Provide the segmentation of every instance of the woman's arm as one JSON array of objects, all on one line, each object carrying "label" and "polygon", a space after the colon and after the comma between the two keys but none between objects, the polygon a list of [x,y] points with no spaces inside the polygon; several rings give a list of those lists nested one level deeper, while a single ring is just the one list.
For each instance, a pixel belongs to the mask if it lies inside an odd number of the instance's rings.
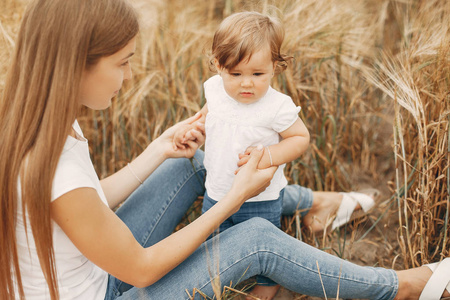
[{"label": "woman's arm", "polygon": [[[280,133],[282,140],[277,144],[271,145],[265,148],[264,154],[257,168],[263,169],[271,166],[271,157],[272,159],[272,166],[278,166],[292,161],[298,158],[305,152],[309,145],[310,138],[308,130],[300,118],[297,119],[292,126]],[[245,165],[249,159],[248,155],[254,147],[248,147],[244,154],[239,154],[238,168]]]},{"label": "woman's arm", "polygon": [[[197,149],[204,143],[204,126],[197,121],[202,117],[200,113],[196,115],[181,122],[180,122],[168,129],[159,137],[155,140],[137,157],[131,162],[129,166],[126,166],[117,172],[102,180],[101,185],[104,192],[110,208],[113,208],[126,199],[140,184],[139,180],[144,181],[166,158],[183,157],[192,157]],[[195,138],[188,141],[183,149],[174,149],[172,144],[174,135],[182,126],[189,126],[193,127],[192,134]]]},{"label": "woman's arm", "polygon": [[216,205],[189,225],[149,248],[144,248],[136,241],[128,228],[107,206],[103,204],[95,190],[90,188],[82,188],[71,191],[52,202],[51,207],[52,218],[62,229],[75,245],[87,258],[110,274],[123,281],[138,287],[145,287],[157,281],[191,255],[221,223],[239,209],[243,202],[247,199],[262,192],[269,184],[276,169],[275,167],[263,170],[257,170],[257,165],[264,151],[253,151],[247,164],[241,170],[234,180],[233,185],[229,193]]}]

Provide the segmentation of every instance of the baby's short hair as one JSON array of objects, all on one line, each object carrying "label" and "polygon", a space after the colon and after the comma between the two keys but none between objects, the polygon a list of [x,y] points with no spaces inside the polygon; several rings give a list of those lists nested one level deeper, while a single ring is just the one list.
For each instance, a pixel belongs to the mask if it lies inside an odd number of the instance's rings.
[{"label": "baby's short hair", "polygon": [[239,12],[231,15],[223,20],[215,34],[213,40],[211,58],[211,66],[214,66],[214,60],[216,60],[220,66],[228,70],[233,68],[245,59],[249,60],[252,54],[262,49],[266,44],[270,46],[272,61],[277,63],[276,71],[281,72],[285,70],[287,66],[287,61],[290,57],[280,53],[281,48],[284,38],[284,29],[279,19],[256,12]]}]

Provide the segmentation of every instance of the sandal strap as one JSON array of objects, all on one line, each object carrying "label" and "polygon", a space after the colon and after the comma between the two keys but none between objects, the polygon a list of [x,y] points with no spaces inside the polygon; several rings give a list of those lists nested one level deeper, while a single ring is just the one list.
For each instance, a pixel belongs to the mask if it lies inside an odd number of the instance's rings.
[{"label": "sandal strap", "polygon": [[374,205],[375,201],[371,197],[365,194],[357,192],[350,192],[348,193],[340,193],[343,197],[342,201],[336,213],[336,216],[332,224],[332,230],[333,230],[349,222],[356,207],[358,203],[366,214]]},{"label": "sandal strap", "polygon": [[336,216],[332,224],[332,230],[333,230],[348,222],[349,222],[350,218],[353,213],[355,208],[356,208],[357,202],[353,197],[350,197],[349,193],[341,193],[343,196],[342,200],[337,212],[336,211]]},{"label": "sandal strap", "polygon": [[437,263],[425,265],[433,271],[432,277],[430,277],[421,294],[419,300],[436,300],[440,299],[445,289],[447,289],[450,293],[450,258],[447,258],[442,261]]},{"label": "sandal strap", "polygon": [[367,213],[370,209],[374,206],[375,202],[373,198],[363,193],[355,192],[350,192],[349,195],[351,197],[359,203],[363,210],[363,211]]}]

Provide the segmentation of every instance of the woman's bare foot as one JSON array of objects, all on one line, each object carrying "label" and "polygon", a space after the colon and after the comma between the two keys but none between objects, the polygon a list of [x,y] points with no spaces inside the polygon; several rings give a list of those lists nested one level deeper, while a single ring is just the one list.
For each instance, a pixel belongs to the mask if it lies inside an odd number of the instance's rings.
[{"label": "woman's bare foot", "polygon": [[280,287],[280,285],[268,286],[256,285],[252,290],[249,296],[246,297],[246,300],[254,300],[258,299],[263,300],[271,300],[274,298]]},{"label": "woman's bare foot", "polygon": [[[399,279],[399,285],[397,294],[395,298],[399,300],[404,299],[419,299],[420,296],[427,282],[432,275],[432,271],[427,267],[423,266],[421,267],[415,268],[401,271],[397,271],[398,281]],[[450,297],[450,294],[446,289],[441,297]]]},{"label": "woman's bare foot", "polygon": [[[303,224],[311,229],[315,233],[322,231],[330,225],[333,221],[333,219],[342,201],[343,197],[342,193],[334,192],[313,192],[313,202],[310,210],[306,216],[302,218]],[[366,191],[361,191],[374,199],[377,195],[376,190],[368,190]],[[357,204],[355,210],[356,211],[361,209],[361,205]]]}]

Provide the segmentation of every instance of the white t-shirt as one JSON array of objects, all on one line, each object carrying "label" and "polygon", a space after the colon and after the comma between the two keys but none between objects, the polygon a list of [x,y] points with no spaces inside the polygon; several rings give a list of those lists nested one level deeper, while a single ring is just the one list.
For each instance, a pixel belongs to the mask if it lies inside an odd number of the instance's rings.
[{"label": "white t-shirt", "polygon": [[[208,112],[205,123],[206,136],[204,165],[207,171],[206,186],[208,196],[217,201],[223,198],[230,189],[235,175],[234,173],[237,168],[238,154],[243,152],[250,146],[262,145],[267,146],[279,143],[281,138],[279,133],[289,128],[297,120],[300,107],[296,107],[291,98],[269,87],[267,94],[256,102],[249,104],[244,104],[235,100],[227,94],[224,88],[222,78],[218,74],[204,82],[205,95],[208,107]],[[279,166],[268,188],[256,197],[246,200],[252,202],[273,200],[279,198],[279,192],[286,186],[287,182],[283,172],[285,164]]]},{"label": "white t-shirt", "polygon": [[[108,274],[88,260],[75,246],[56,223],[53,220],[53,242],[60,299],[95,300],[103,300],[106,293]],[[72,125],[83,140],[79,140],[69,136],[67,139],[56,170],[52,188],[52,201],[72,190],[83,187],[88,187],[96,189],[102,201],[107,205],[106,198],[101,188],[99,180],[90,159],[88,145],[77,122]],[[28,242],[25,232],[22,213],[21,200],[19,200],[16,231],[20,268],[26,300],[45,300],[50,299],[48,287],[41,269],[31,228],[28,223],[27,229],[28,233]]]}]

